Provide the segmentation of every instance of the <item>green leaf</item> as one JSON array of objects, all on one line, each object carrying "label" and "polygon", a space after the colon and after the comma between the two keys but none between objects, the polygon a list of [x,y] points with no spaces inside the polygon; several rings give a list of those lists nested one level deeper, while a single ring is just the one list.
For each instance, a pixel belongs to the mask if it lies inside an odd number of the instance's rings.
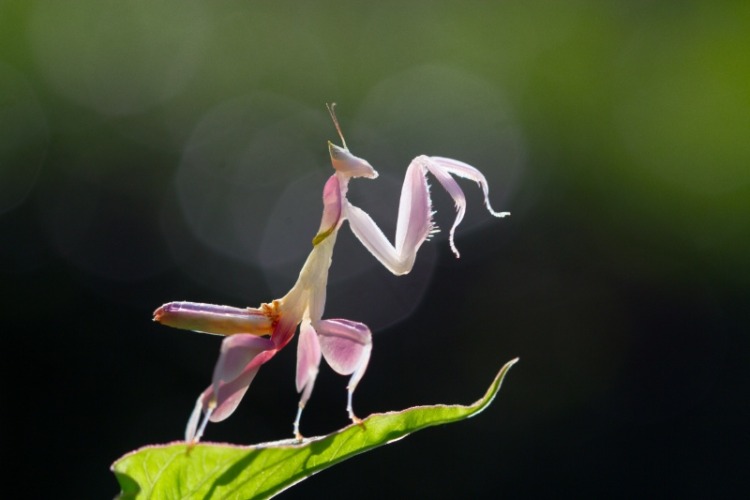
[{"label": "green leaf", "polygon": [[317,472],[365,451],[393,442],[423,428],[458,421],[474,416],[486,408],[495,397],[507,372],[518,358],[504,365],[483,397],[471,405],[440,405],[415,407],[398,412],[374,414],[363,420],[361,425],[353,424],[329,435],[306,439],[300,443],[292,439],[250,446],[238,446],[225,444],[201,443],[191,447],[183,442],[145,447],[125,455],[110,467],[115,474],[122,490],[120,499],[153,498],[183,499],[202,498],[230,498],[235,499],[270,498]]}]

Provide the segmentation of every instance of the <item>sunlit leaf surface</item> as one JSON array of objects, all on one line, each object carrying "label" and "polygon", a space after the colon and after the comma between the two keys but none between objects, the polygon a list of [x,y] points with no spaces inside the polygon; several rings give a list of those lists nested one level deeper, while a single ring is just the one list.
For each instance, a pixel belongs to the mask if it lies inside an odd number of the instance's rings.
[{"label": "sunlit leaf surface", "polygon": [[503,366],[482,398],[470,405],[439,405],[415,407],[401,411],[372,415],[363,420],[362,425],[350,425],[329,435],[306,439],[301,443],[287,440],[251,446],[238,446],[226,444],[202,443],[190,448],[183,442],[145,447],[124,456],[111,466],[122,488],[120,499],[153,498],[185,499],[192,498],[228,498],[236,499],[269,498],[317,472],[365,451],[393,442],[423,428],[462,420],[478,414],[488,406],[496,395],[507,372],[518,359],[514,359]]}]

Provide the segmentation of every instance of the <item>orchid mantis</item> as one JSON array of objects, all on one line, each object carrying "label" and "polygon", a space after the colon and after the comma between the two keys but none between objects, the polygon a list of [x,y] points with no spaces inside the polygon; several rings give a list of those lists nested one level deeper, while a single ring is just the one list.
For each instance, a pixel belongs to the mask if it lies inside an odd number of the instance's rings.
[{"label": "orchid mantis", "polygon": [[289,343],[300,325],[300,332],[297,349],[296,387],[301,396],[293,428],[296,439],[302,439],[299,429],[302,412],[311,394],[322,357],[339,374],[350,375],[347,391],[347,413],[353,422],[360,422],[352,409],[352,396],[367,367],[372,349],[372,332],[362,323],[344,319],[323,319],[328,273],[338,232],[345,220],[361,243],[394,275],[404,275],[412,269],[419,248],[436,230],[432,220],[432,206],[426,175],[432,174],[453,199],[457,212],[449,237],[449,243],[455,255],[459,256],[454,241],[454,231],[464,216],[466,201],[463,193],[453,176],[476,181],[483,191],[486,207],[493,216],[504,217],[509,212],[495,212],[489,204],[487,180],[477,169],[463,162],[441,157],[417,156],[408,166],[401,194],[394,245],[390,242],[370,216],[347,200],[348,182],[356,177],[374,179],[379,175],[366,160],[354,156],[348,149],[332,105],[328,109],[342,143],[340,147],[329,141],[328,146],[334,172],[323,188],[323,212],[320,227],[312,242],[312,249],[292,289],[283,297],[255,308],[241,308],[189,302],[170,302],[159,307],[154,314],[154,320],[172,327],[225,336],[213,375],[212,384],[200,394],[186,428],[186,442],[195,443],[201,438],[208,422],[221,422],[233,413],[261,366]]}]

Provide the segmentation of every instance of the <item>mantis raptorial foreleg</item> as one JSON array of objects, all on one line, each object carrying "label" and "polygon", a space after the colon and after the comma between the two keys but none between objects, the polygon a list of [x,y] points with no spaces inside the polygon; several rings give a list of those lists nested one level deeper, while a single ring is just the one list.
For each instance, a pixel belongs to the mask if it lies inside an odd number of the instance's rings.
[{"label": "mantis raptorial foreleg", "polygon": [[412,161],[407,170],[401,193],[396,230],[395,246],[391,244],[377,225],[367,213],[347,201],[345,211],[352,231],[368,250],[389,270],[396,275],[401,275],[411,272],[419,247],[435,230],[432,220],[432,208],[427,179],[428,172],[433,175],[454,200],[457,212],[456,218],[450,231],[449,240],[451,248],[458,258],[459,254],[454,242],[455,229],[464,217],[466,202],[463,192],[451,174],[476,181],[484,190],[486,205],[491,214],[497,217],[508,216],[509,212],[495,212],[488,201],[486,180],[482,174],[470,165],[447,158],[420,156]]}]

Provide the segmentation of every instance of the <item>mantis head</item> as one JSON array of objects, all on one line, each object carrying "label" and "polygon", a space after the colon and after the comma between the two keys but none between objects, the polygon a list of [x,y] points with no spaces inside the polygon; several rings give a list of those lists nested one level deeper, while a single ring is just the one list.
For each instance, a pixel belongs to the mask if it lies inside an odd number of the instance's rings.
[{"label": "mantis head", "polygon": [[377,171],[364,159],[354,156],[348,149],[342,132],[335,113],[335,103],[326,106],[328,109],[337,131],[342,141],[342,147],[336,145],[329,141],[328,145],[331,158],[332,164],[337,173],[343,174],[346,178],[363,177],[373,179],[378,177]]}]

